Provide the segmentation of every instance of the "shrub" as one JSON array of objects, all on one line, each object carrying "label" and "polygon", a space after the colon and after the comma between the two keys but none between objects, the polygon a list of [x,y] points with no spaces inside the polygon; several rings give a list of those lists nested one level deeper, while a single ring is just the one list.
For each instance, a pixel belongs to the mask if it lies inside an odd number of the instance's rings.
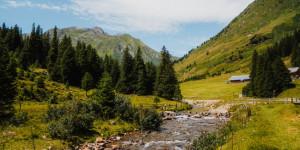
[{"label": "shrub", "polygon": [[151,108],[147,108],[140,111],[142,111],[140,118],[140,125],[141,129],[145,130],[148,129],[157,129],[163,122],[163,120],[161,116],[156,110],[157,109]]},{"label": "shrub", "polygon": [[31,72],[30,75],[30,79],[29,77],[30,81],[34,81],[35,76],[36,76],[34,72]]},{"label": "shrub", "polygon": [[50,107],[49,105],[49,108],[47,112],[44,116],[43,118],[45,122],[50,122],[47,128],[48,132],[49,132],[51,137],[61,139],[68,140],[72,140],[74,135],[78,135],[83,134],[90,129],[91,129],[94,118],[94,112],[92,112],[88,104],[87,103],[79,102],[72,102],[59,107]]},{"label": "shrub", "polygon": [[44,78],[41,76],[39,76],[36,80],[35,82],[37,87],[40,88],[44,88]]},{"label": "shrub", "polygon": [[11,123],[16,126],[18,126],[25,123],[27,120],[28,122],[28,116],[27,112],[23,112],[25,113],[20,113],[11,118]]},{"label": "shrub", "polygon": [[54,92],[52,96],[51,96],[49,100],[51,104],[57,104],[58,103],[58,99],[56,94]]}]

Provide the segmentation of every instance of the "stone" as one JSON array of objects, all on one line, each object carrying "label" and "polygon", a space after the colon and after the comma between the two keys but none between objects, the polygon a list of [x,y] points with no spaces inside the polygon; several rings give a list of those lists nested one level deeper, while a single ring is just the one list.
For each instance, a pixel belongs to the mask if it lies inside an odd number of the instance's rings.
[{"label": "stone", "polygon": [[47,138],[46,135],[43,135],[42,138],[44,140],[48,139]]},{"label": "stone", "polygon": [[120,141],[118,140],[121,140],[121,137],[117,136],[116,139],[116,140]]},{"label": "stone", "polygon": [[103,139],[101,138],[96,138],[96,142],[94,143],[99,143],[103,142]]},{"label": "stone", "polygon": [[113,120],[112,122],[111,120],[110,125],[116,125],[116,124]]},{"label": "stone", "polygon": [[199,114],[196,114],[191,117],[193,118],[201,118],[203,117]]},{"label": "stone", "polygon": [[117,150],[121,147],[119,145],[111,145],[113,150]]}]

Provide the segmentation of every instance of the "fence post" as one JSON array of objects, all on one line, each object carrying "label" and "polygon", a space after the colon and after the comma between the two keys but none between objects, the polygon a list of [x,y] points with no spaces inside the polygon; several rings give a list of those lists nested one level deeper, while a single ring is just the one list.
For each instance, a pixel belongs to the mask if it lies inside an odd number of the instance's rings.
[{"label": "fence post", "polygon": [[253,105],[254,103],[254,99],[252,99]]},{"label": "fence post", "polygon": [[270,103],[270,97],[269,99],[269,105]]},{"label": "fence post", "polygon": [[285,98],[285,103],[288,104],[288,101],[286,97]]}]

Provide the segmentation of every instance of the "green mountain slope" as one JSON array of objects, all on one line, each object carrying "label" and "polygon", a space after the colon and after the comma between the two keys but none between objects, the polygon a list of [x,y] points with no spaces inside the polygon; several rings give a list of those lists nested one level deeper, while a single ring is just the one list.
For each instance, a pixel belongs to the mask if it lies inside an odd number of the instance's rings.
[{"label": "green mountain slope", "polygon": [[[133,37],[128,34],[124,34],[110,35],[102,30],[100,27],[89,28],[67,27],[69,28],[58,29],[58,37],[60,38],[64,35],[70,36],[74,45],[76,45],[77,41],[82,41],[88,44],[91,44],[97,51],[100,56],[105,56],[105,54],[111,55],[112,57],[121,59],[124,49],[128,46],[130,50],[130,55],[135,55],[136,51],[139,45],[141,48],[143,53],[142,54],[144,61],[148,62],[152,62],[157,65],[160,61],[160,53],[152,49],[145,44],[140,40]],[[51,35],[53,30],[54,29],[51,29],[47,31]],[[174,59],[176,59],[175,56]]]},{"label": "green mountain slope", "polygon": [[283,36],[297,29],[300,29],[300,0],[256,0],[246,8],[240,15],[233,19],[233,21],[219,33],[204,44],[193,51],[181,61],[175,64],[175,68],[181,80],[206,73],[213,75],[218,75],[224,73],[230,73],[240,70],[241,73],[248,73],[250,72],[249,68],[251,60],[251,55],[255,48],[260,54],[269,46],[273,45],[277,41]]}]

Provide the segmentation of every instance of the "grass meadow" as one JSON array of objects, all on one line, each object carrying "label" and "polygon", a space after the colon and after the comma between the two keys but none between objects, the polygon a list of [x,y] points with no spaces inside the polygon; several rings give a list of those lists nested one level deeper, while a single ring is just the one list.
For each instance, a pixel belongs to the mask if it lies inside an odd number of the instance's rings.
[{"label": "grass meadow", "polygon": [[[289,104],[279,103],[272,103],[267,105],[265,104],[260,104],[252,108],[252,115],[245,128],[241,129],[234,133],[233,138],[233,149],[295,149],[300,149],[300,143],[299,145],[300,137],[300,126],[299,128],[300,120],[300,106],[295,105],[290,103]],[[232,149],[232,141],[230,137],[226,144],[222,146],[222,149]]]}]

